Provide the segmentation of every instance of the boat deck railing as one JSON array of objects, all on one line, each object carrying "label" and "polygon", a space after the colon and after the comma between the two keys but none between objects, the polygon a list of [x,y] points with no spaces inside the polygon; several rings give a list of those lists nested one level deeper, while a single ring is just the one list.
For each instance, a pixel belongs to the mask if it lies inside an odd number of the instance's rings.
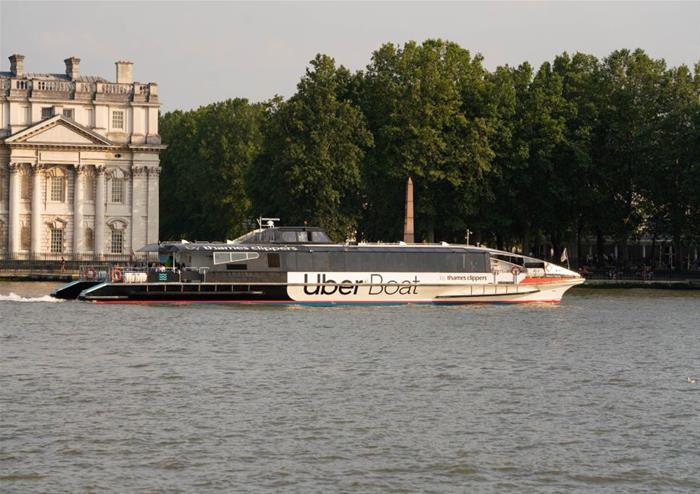
[{"label": "boat deck railing", "polygon": [[208,268],[204,267],[200,268],[157,267],[135,266],[114,266],[109,272],[109,280],[114,283],[156,283],[171,282],[175,283],[192,282],[205,282]]}]

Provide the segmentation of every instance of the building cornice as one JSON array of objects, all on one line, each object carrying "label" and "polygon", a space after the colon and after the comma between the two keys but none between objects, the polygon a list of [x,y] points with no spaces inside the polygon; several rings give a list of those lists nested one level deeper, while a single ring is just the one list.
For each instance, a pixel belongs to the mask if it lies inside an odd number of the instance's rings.
[{"label": "building cornice", "polygon": [[141,145],[136,144],[131,144],[127,146],[129,150],[136,151],[153,151],[158,152],[167,149],[168,145],[151,145],[147,144]]}]

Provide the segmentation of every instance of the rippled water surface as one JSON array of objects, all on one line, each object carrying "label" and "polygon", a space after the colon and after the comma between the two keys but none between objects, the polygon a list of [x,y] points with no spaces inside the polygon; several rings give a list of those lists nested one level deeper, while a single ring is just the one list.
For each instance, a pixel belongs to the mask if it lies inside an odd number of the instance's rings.
[{"label": "rippled water surface", "polygon": [[297,309],[210,305],[188,306],[129,306],[43,301],[52,285],[4,285],[0,286],[0,492],[325,492],[700,492],[700,380],[691,385],[687,377],[700,375],[700,296],[696,293],[580,289],[565,297],[562,305]]}]

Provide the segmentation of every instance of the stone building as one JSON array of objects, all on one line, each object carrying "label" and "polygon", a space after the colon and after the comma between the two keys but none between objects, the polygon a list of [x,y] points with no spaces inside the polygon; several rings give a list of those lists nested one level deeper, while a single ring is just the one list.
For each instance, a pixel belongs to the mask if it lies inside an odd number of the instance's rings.
[{"label": "stone building", "polygon": [[159,102],[156,83],[134,83],[132,62],[116,61],[116,82],[110,82],[100,77],[80,75],[80,59],[72,57],[65,60],[65,74],[25,73],[23,54],[10,55],[10,72],[0,72],[0,259],[122,260],[135,255],[144,244],[158,242],[159,200],[159,153],[163,148],[158,131]]}]

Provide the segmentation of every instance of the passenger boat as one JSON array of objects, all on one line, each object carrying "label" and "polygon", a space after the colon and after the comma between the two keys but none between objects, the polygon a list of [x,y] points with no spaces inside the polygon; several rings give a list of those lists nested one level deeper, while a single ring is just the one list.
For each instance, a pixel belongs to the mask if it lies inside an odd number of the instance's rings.
[{"label": "passenger boat", "polygon": [[356,243],[334,244],[322,229],[313,227],[279,227],[270,222],[266,225],[260,227],[233,241],[222,243],[166,242],[147,248],[171,259],[172,267],[116,267],[100,272],[91,268],[81,279],[56,290],[53,297],[105,303],[168,303],[223,302],[316,305],[361,304],[435,304],[559,302],[566,290],[585,281],[578,273],[549,262],[513,253],[469,245],[386,243]]}]

